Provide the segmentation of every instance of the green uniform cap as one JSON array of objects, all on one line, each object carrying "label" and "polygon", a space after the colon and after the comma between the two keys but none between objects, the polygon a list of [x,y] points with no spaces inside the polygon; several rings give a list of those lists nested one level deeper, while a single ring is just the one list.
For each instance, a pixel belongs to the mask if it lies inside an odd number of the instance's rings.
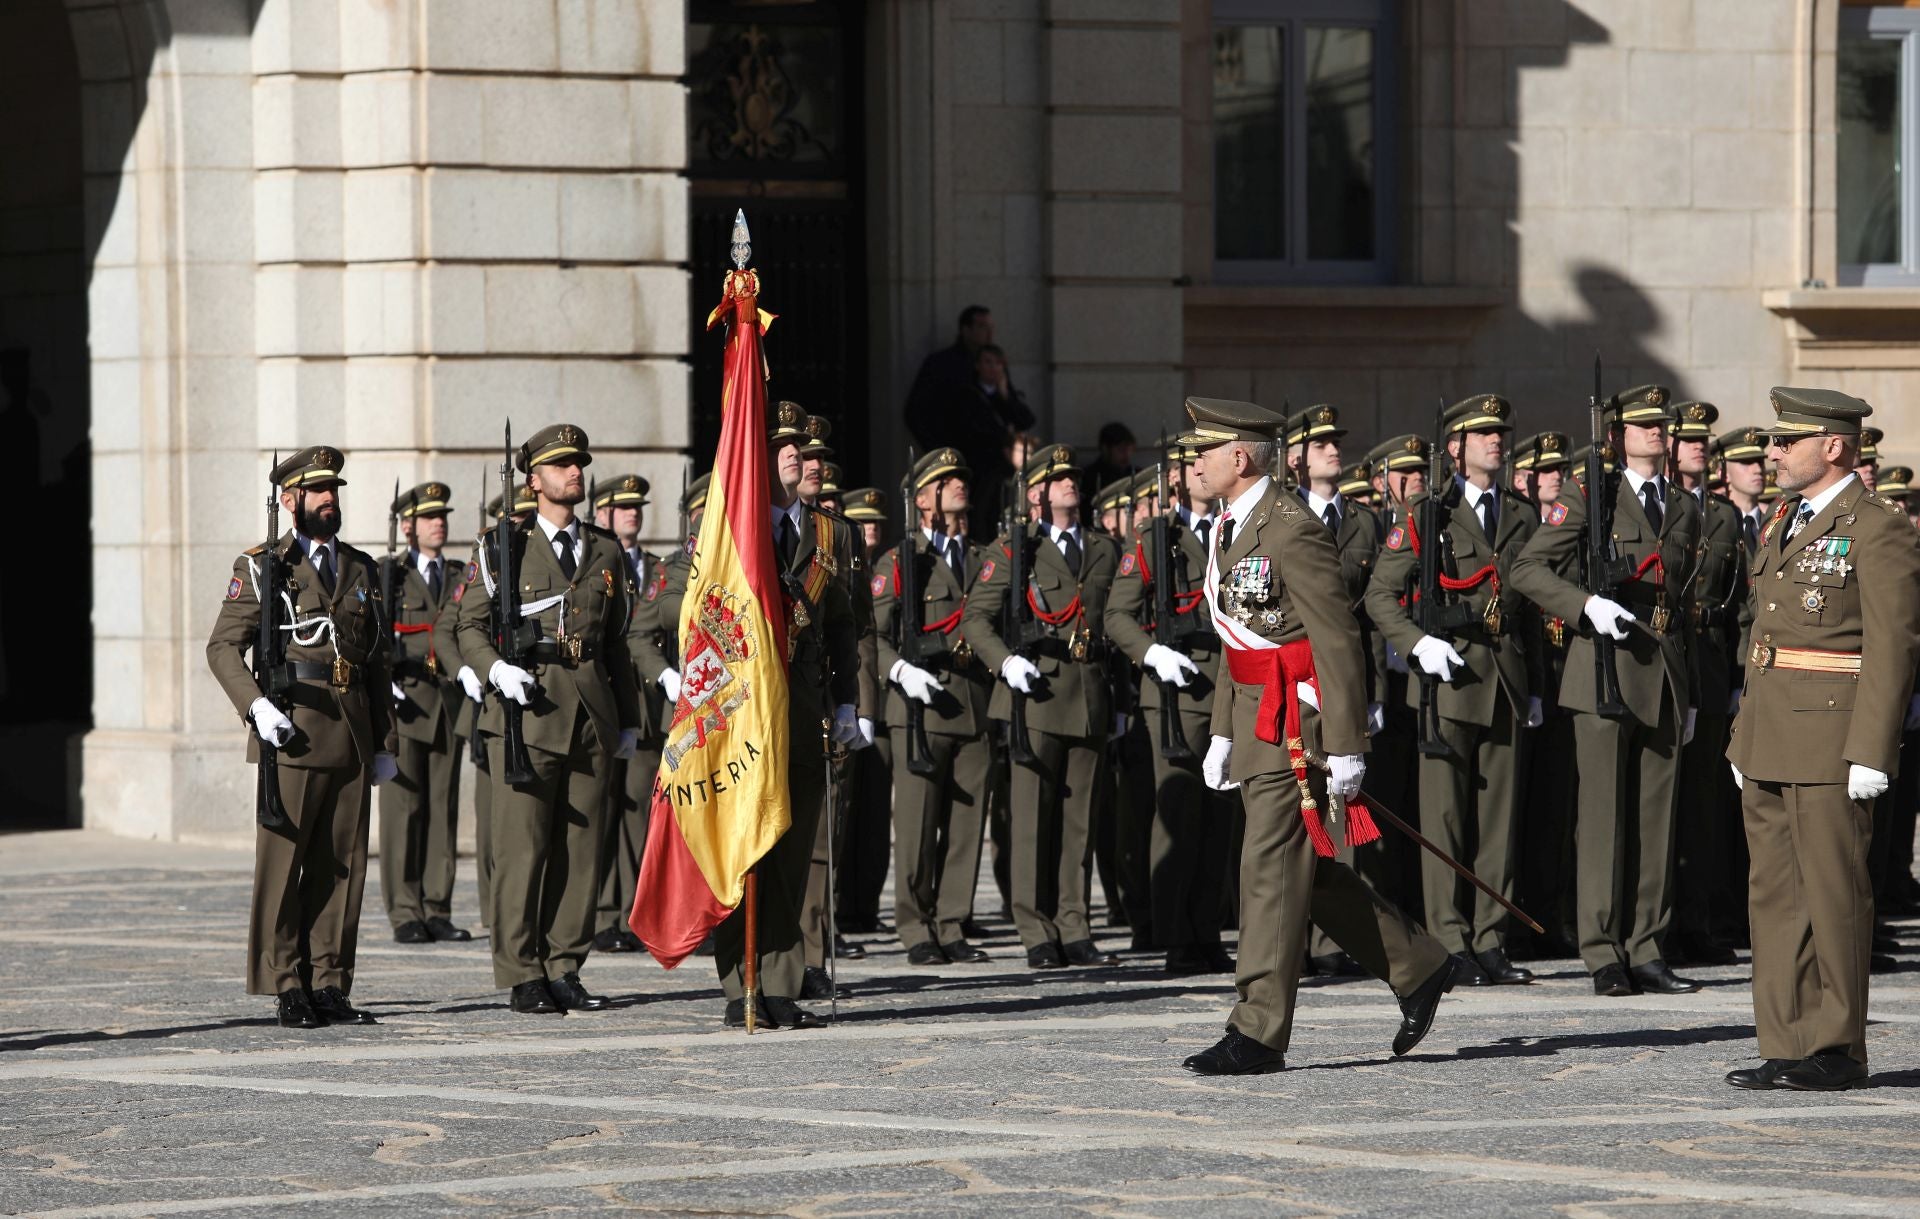
[{"label": "green uniform cap", "polygon": [[393,501],[389,510],[403,519],[451,512],[451,490],[445,483],[429,481],[403,493]]},{"label": "green uniform cap", "polygon": [[304,449],[281,461],[272,470],[270,477],[272,483],[284,489],[298,488],[317,489],[346,485],[341,473],[344,467],[344,456],[339,450],[326,446],[315,446]]},{"label": "green uniform cap", "polygon": [[804,426],[804,430],[807,438],[801,449],[802,456],[823,458],[832,457],[834,450],[824,442],[831,435],[832,425],[826,417],[809,415]]},{"label": "green uniform cap", "polygon": [[1362,462],[1348,466],[1343,472],[1337,489],[1341,495],[1349,497],[1364,497],[1373,493],[1368,463]]},{"label": "green uniform cap", "polygon": [[809,416],[805,410],[796,403],[783,400],[777,404],[769,421],[769,445],[779,445],[789,441],[804,445],[811,441],[807,431]]},{"label": "green uniform cap", "polygon": [[1285,442],[1288,447],[1319,439],[1338,438],[1347,434],[1347,430],[1339,425],[1337,408],[1330,404],[1323,403],[1310,406],[1288,418],[1285,423],[1286,434]]},{"label": "green uniform cap", "polygon": [[1717,421],[1719,412],[1715,405],[1701,401],[1687,401],[1673,405],[1674,421],[1670,428],[1670,433],[1674,438],[1703,439],[1712,438],[1713,426]]},{"label": "green uniform cap", "polygon": [[1031,487],[1039,484],[1058,474],[1075,472],[1074,451],[1070,445],[1043,445],[1038,447],[1026,463],[1023,473],[1025,485]]},{"label": "green uniform cap", "polygon": [[1566,465],[1569,461],[1568,438],[1565,434],[1553,431],[1543,431],[1523,440],[1515,447],[1513,465],[1518,470],[1543,470]]},{"label": "green uniform cap", "polygon": [[1861,427],[1861,439],[1857,459],[1860,464],[1876,463],[1879,459],[1877,446],[1884,438],[1884,431],[1878,427],[1865,426]]},{"label": "green uniform cap", "polygon": [[649,503],[650,484],[645,478],[636,474],[625,474],[615,478],[610,482],[601,482],[596,491],[595,508],[619,506],[640,506]]},{"label": "green uniform cap", "polygon": [[1674,422],[1670,391],[1664,386],[1650,384],[1635,387],[1618,392],[1609,401],[1607,413],[1612,420],[1643,426],[1665,425]]},{"label": "green uniform cap", "polygon": [[589,438],[583,429],[571,424],[555,424],[536,431],[520,446],[515,464],[521,473],[529,473],[534,466],[572,460],[583,467],[591,464],[592,458],[589,449]]},{"label": "green uniform cap", "polygon": [[1833,390],[1775,386],[1769,392],[1770,401],[1777,417],[1774,424],[1761,430],[1767,435],[1788,438],[1819,434],[1858,436],[1861,432],[1861,420],[1872,413],[1872,407],[1861,399]]},{"label": "green uniform cap", "polygon": [[964,481],[971,478],[971,472],[958,450],[950,447],[942,447],[929,452],[916,460],[911,473],[911,484],[916,491],[947,477],[956,477]]},{"label": "green uniform cap", "polygon": [[[1583,477],[1588,459],[1592,452],[1593,445],[1586,445],[1575,451],[1569,457],[1569,462],[1578,477]],[[1611,446],[1602,446],[1603,469],[1610,474],[1617,468]]]},{"label": "green uniform cap", "polygon": [[1250,402],[1189,396],[1184,402],[1192,426],[1173,442],[1195,453],[1227,442],[1273,443],[1285,425],[1285,420],[1278,414]]},{"label": "green uniform cap", "polygon": [[1764,461],[1766,454],[1766,434],[1763,428],[1749,426],[1734,430],[1720,437],[1719,454],[1724,460],[1737,461]]},{"label": "green uniform cap", "polygon": [[1382,472],[1429,468],[1429,441],[1424,437],[1410,433],[1397,436],[1376,446],[1366,454],[1366,461],[1371,471]]},{"label": "green uniform cap", "polygon": [[1097,510],[1104,511],[1129,506],[1133,500],[1132,492],[1135,481],[1134,476],[1128,475],[1109,483],[1095,492],[1094,501]]},{"label": "green uniform cap", "polygon": [[[537,510],[537,499],[531,489],[523,484],[516,487],[512,516]],[[502,496],[495,495],[488,503],[486,510],[487,516],[491,519],[497,519],[501,512]]]},{"label": "green uniform cap", "polygon": [[887,510],[885,493],[875,488],[858,488],[845,493],[842,514],[851,520],[880,522],[886,520]]},{"label": "green uniform cap", "polygon": [[1143,498],[1152,497],[1157,498],[1159,477],[1155,469],[1147,469],[1134,476],[1131,481],[1131,498],[1136,501]]},{"label": "green uniform cap", "polygon": [[1474,394],[1452,405],[1443,415],[1446,434],[1466,433],[1472,431],[1511,431],[1513,410],[1509,400],[1494,394]]},{"label": "green uniform cap", "polygon": [[830,462],[823,462],[821,477],[821,495],[838,495],[842,491],[840,484],[844,476],[842,469],[837,464]]},{"label": "green uniform cap", "polygon": [[690,514],[701,510],[706,502],[711,476],[710,472],[696,477],[688,484],[681,498],[681,507],[683,511]]},{"label": "green uniform cap", "polygon": [[1909,489],[1912,478],[1912,470],[1904,466],[1884,466],[1879,470],[1875,489],[1877,493],[1885,497],[1903,497],[1909,494]]}]

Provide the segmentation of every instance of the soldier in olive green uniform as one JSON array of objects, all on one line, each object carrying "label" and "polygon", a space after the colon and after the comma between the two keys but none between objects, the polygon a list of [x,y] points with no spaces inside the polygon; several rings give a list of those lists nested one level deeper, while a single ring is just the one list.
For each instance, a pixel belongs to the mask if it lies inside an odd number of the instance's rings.
[{"label": "soldier in olive green uniform", "polygon": [[[1367,593],[1367,608],[1387,639],[1424,677],[1408,683],[1407,698],[1417,707],[1424,697],[1422,685],[1431,682],[1437,734],[1447,753],[1420,755],[1420,814],[1426,835],[1507,897],[1513,891],[1521,726],[1536,727],[1541,720],[1530,615],[1509,586],[1512,563],[1540,523],[1530,504],[1503,486],[1500,477],[1513,408],[1504,397],[1477,393],[1445,411],[1444,424],[1454,475],[1408,505],[1407,521],[1388,532],[1385,552]],[[1427,927],[1451,950],[1465,958],[1459,980],[1468,985],[1530,983],[1532,974],[1511,964],[1505,952],[1505,909],[1428,854],[1422,861]],[[1422,631],[1408,590],[1417,588],[1423,546],[1438,546],[1438,572],[1444,581],[1429,609],[1452,611],[1465,619],[1456,627]],[[1437,537],[1421,537],[1419,526],[1429,496],[1436,496]]]},{"label": "soldier in olive green uniform", "polygon": [[[1166,456],[1172,471],[1164,524],[1146,523],[1123,554],[1105,614],[1105,629],[1113,644],[1139,667],[1138,704],[1153,769],[1150,841],[1151,927],[1156,944],[1166,952],[1166,969],[1175,974],[1231,973],[1234,962],[1221,943],[1224,908],[1223,888],[1237,796],[1208,788],[1201,779],[1200,760],[1208,744],[1220,648],[1203,588],[1213,522],[1211,502],[1194,485],[1180,446],[1175,445]],[[1169,562],[1165,571],[1156,565],[1155,528],[1165,529]],[[1164,645],[1154,638],[1161,608],[1169,613],[1172,642]],[[1172,741],[1161,740],[1163,720],[1178,734]],[[1167,744],[1180,756],[1168,756]]]},{"label": "soldier in olive green uniform", "polygon": [[658,769],[667,716],[664,695],[657,683],[639,676],[637,656],[640,638],[659,629],[643,590],[656,589],[662,561],[638,545],[651,484],[638,474],[626,474],[598,484],[595,509],[609,511],[610,529],[619,544],[628,574],[628,656],[634,662],[639,714],[638,743],[633,757],[614,764],[617,782],[609,782],[609,807],[602,856],[596,932],[592,946],[597,951],[639,951],[643,946],[628,926],[648,827],[653,783]]},{"label": "soldier in olive green uniform", "polygon": [[[511,1008],[526,1013],[600,1009],[606,1001],[588,992],[578,976],[593,939],[610,759],[631,756],[637,745],[639,716],[633,668],[626,649],[628,572],[617,538],[577,518],[572,509],[586,498],[583,467],[592,461],[585,432],[562,423],[536,431],[520,448],[515,465],[536,492],[539,506],[530,523],[510,528],[524,646],[516,664],[503,658],[497,640],[493,598],[498,564],[496,528],[486,534],[464,594],[456,629],[461,659],[500,693],[486,704],[479,729],[491,738],[493,901],[491,927],[495,984],[511,990]],[[511,783],[503,740],[507,699],[518,704],[531,777]]]},{"label": "soldier in olive green uniform", "polygon": [[[1105,760],[1095,771],[1095,796],[1090,820],[1094,869],[1107,903],[1107,926],[1130,928],[1132,951],[1152,951],[1156,946],[1152,925],[1150,854],[1153,810],[1152,742],[1138,714],[1138,671],[1129,657],[1117,648],[1108,648],[1105,665],[1111,711],[1111,728],[1105,743]],[[1136,519],[1150,513],[1156,497],[1151,470],[1144,475],[1130,473],[1093,492],[1095,531],[1111,539],[1123,554],[1133,549]]]},{"label": "soldier in olive green uniform", "polygon": [[[1593,976],[1596,995],[1625,996],[1640,991],[1668,994],[1696,991],[1699,984],[1672,974],[1661,953],[1671,916],[1678,759],[1694,722],[1693,667],[1685,612],[1701,534],[1701,506],[1662,476],[1672,415],[1666,387],[1648,384],[1616,394],[1607,408],[1622,469],[1585,495],[1564,492],[1513,566],[1513,588],[1567,623],[1588,625],[1571,643],[1560,690],[1561,704],[1573,712],[1579,779],[1577,835],[1579,936],[1582,959]],[[1607,599],[1560,573],[1584,540],[1590,499],[1610,500],[1613,546],[1628,576]],[[1610,637],[1623,711],[1615,717],[1599,713],[1608,693],[1596,687],[1594,630]]]},{"label": "soldier in olive green uniform", "polygon": [[1920,651],[1920,537],[1897,504],[1865,489],[1854,470],[1866,402],[1834,391],[1775,387],[1769,394],[1778,419],[1769,430],[1771,454],[1784,497],[1766,527],[1753,565],[1752,632],[1743,698],[1727,754],[1741,787],[1749,848],[1754,1007],[1762,1066],[1733,1071],[1727,1082],[1746,1088],[1842,1089],[1867,1083],[1866,1027],[1873,904],[1866,864],[1874,801],[1889,790]]},{"label": "soldier in olive green uniform", "polygon": [[648,585],[641,592],[640,631],[632,637],[631,648],[639,676],[644,682],[657,686],[663,696],[663,727],[671,722],[679,696],[679,644],[682,602],[686,591],[699,521],[703,513],[711,474],[702,474],[687,485],[679,505],[688,535],[683,543],[663,558]]},{"label": "soldier in olive green uniform", "polygon": [[[1335,858],[1327,802],[1357,795],[1366,769],[1366,657],[1330,533],[1299,499],[1271,478],[1280,417],[1251,403],[1189,397],[1185,406],[1195,426],[1179,441],[1202,449],[1196,470],[1204,492],[1223,501],[1205,583],[1210,612],[1224,643],[1202,777],[1216,791],[1239,785],[1248,824],[1241,871],[1241,935],[1236,977],[1238,996],[1224,1039],[1182,1064],[1206,1075],[1261,1073],[1282,1070],[1310,918],[1373,974],[1387,980],[1401,1000],[1403,1018],[1394,1053],[1408,1052],[1425,1034],[1458,963],[1442,947]],[[1308,770],[1307,750],[1317,746],[1330,775]],[[1363,824],[1357,807],[1338,819],[1351,835]]]},{"label": "soldier in olive green uniform", "polygon": [[[835,925],[843,935],[880,931],[879,906],[892,863],[893,785],[893,755],[888,729],[884,666],[879,660],[876,636],[874,684],[876,693],[873,746],[854,753],[844,833],[837,838]],[[891,520],[887,494],[875,487],[847,489],[842,498],[845,518],[854,523],[864,545],[867,570],[874,573]]]},{"label": "soldier in olive green uniform", "polygon": [[[1012,751],[1031,748],[1033,764],[1014,763],[1010,799],[1013,913],[1031,968],[1113,964],[1118,959],[1095,946],[1088,920],[1088,874],[1093,786],[1111,724],[1111,704],[1105,669],[1104,608],[1118,565],[1118,548],[1110,538],[1087,531],[1080,521],[1078,471],[1069,445],[1041,447],[1021,472],[1028,503],[1038,516],[1012,536],[997,539],[976,577],[961,621],[963,638],[990,671],[999,675],[989,711],[994,719],[1010,721],[1015,694],[1023,699],[1028,742],[1013,742]],[[1009,565],[1015,544],[1026,548],[1028,588],[1009,589]],[[1032,623],[1030,643],[1021,642],[1021,623]]]},{"label": "soldier in olive green uniform", "polygon": [[1744,636],[1749,577],[1738,511],[1730,501],[1707,490],[1709,451],[1718,410],[1711,402],[1684,402],[1675,405],[1676,421],[1672,426],[1674,480],[1701,506],[1703,523],[1688,611],[1694,659],[1696,720],[1693,738],[1682,750],[1678,783],[1680,815],[1677,828],[1674,923],[1664,948],[1667,959],[1685,964],[1728,965],[1738,960],[1732,950],[1714,941],[1710,914],[1730,846],[1720,838],[1727,825],[1724,810],[1735,800],[1724,765],[1740,639]]},{"label": "soldier in olive green uniform", "polygon": [[[374,1023],[349,1004],[366,865],[371,788],[395,776],[390,660],[374,559],[338,539],[343,458],[338,450],[323,446],[305,449],[276,465],[270,477],[293,524],[275,545],[281,577],[274,588],[262,587],[262,546],[238,557],[207,646],[209,668],[256,737],[277,747],[279,796],[287,821],[256,828],[256,857],[248,947],[248,994],[274,994],[282,1026],[312,1028],[327,1023]],[[246,656],[256,645],[263,597],[276,598],[286,636],[284,669],[264,692],[254,678]],[[249,760],[258,761],[258,742],[249,737]]]},{"label": "soldier in olive green uniform", "polygon": [[[987,712],[992,679],[959,632],[970,586],[990,552],[944,530],[950,512],[964,513],[970,504],[967,470],[957,450],[941,447],[921,458],[909,473],[916,523],[914,536],[878,557],[870,585],[878,634],[880,663],[887,677],[886,720],[893,759],[895,887],[895,925],[911,965],[972,962],[986,960],[988,954],[967,942],[961,925],[970,912],[983,839],[986,785],[991,759]],[[900,599],[903,584],[900,567],[911,561],[920,601],[913,625],[918,641],[909,648]],[[925,751],[909,735],[909,711],[920,718]]]}]

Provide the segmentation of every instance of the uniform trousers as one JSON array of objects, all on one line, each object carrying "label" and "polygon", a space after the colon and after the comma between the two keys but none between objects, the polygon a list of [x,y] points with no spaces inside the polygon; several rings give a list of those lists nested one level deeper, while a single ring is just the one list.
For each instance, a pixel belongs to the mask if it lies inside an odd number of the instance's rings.
[{"label": "uniform trousers", "polygon": [[371,788],[364,768],[306,768],[279,763],[277,783],[289,823],[273,829],[257,826],[249,931],[247,993],[273,996],[304,985],[314,989],[335,986],[350,994],[366,870]]},{"label": "uniform trousers", "polygon": [[584,710],[577,710],[567,754],[527,747],[533,778],[525,784],[509,785],[498,739],[489,742],[493,774],[492,881],[493,916],[490,925],[495,984],[503,989],[535,980],[556,980],[581,968],[593,940],[608,775],[607,760],[592,722]]}]

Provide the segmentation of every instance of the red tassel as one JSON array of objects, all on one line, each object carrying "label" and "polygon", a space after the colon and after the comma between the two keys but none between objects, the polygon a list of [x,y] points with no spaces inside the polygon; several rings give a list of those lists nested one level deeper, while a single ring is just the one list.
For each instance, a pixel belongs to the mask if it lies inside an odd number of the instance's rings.
[{"label": "red tassel", "polygon": [[1347,842],[1350,847],[1356,847],[1368,844],[1381,838],[1381,832],[1371,816],[1366,805],[1357,800],[1347,805]]},{"label": "red tassel", "polygon": [[1302,814],[1310,841],[1317,855],[1323,858],[1332,858],[1336,856],[1336,848],[1324,825],[1319,808],[1303,808]]}]

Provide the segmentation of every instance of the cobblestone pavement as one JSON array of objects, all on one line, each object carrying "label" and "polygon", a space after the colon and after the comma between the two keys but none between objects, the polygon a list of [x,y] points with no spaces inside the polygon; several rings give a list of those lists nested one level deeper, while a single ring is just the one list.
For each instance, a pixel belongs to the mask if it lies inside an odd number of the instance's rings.
[{"label": "cobblestone pavement", "polygon": [[[745,1035],[719,1029],[720,1001],[704,958],[669,973],[635,955],[596,956],[584,976],[617,1007],[563,1018],[510,1015],[490,983],[486,944],[410,947],[392,943],[371,881],[354,999],[380,1015],[379,1027],[284,1032],[240,985],[250,856],[73,834],[0,837],[0,1211],[64,1215],[438,1213],[615,1210],[842,1215],[1080,1212],[1101,1215],[1798,1213],[1920,1216],[1920,926],[1906,924],[1902,972],[1876,978],[1870,1038],[1875,1088],[1836,1095],[1735,1092],[1720,1077],[1755,1053],[1745,966],[1701,971],[1707,990],[1680,998],[1597,999],[1575,962],[1545,963],[1539,984],[1452,995],[1423,1046],[1403,1060],[1386,1051],[1398,1014],[1385,986],[1369,981],[1304,985],[1288,1072],[1223,1083],[1186,1075],[1179,1060],[1218,1036],[1232,993],[1228,980],[1172,980],[1142,953],[1116,968],[1028,974],[1007,925],[995,921],[990,964],[917,970],[892,941],[868,937],[869,959],[840,969],[853,992],[830,1030]],[[475,899],[466,863],[455,915],[471,922]]]}]

